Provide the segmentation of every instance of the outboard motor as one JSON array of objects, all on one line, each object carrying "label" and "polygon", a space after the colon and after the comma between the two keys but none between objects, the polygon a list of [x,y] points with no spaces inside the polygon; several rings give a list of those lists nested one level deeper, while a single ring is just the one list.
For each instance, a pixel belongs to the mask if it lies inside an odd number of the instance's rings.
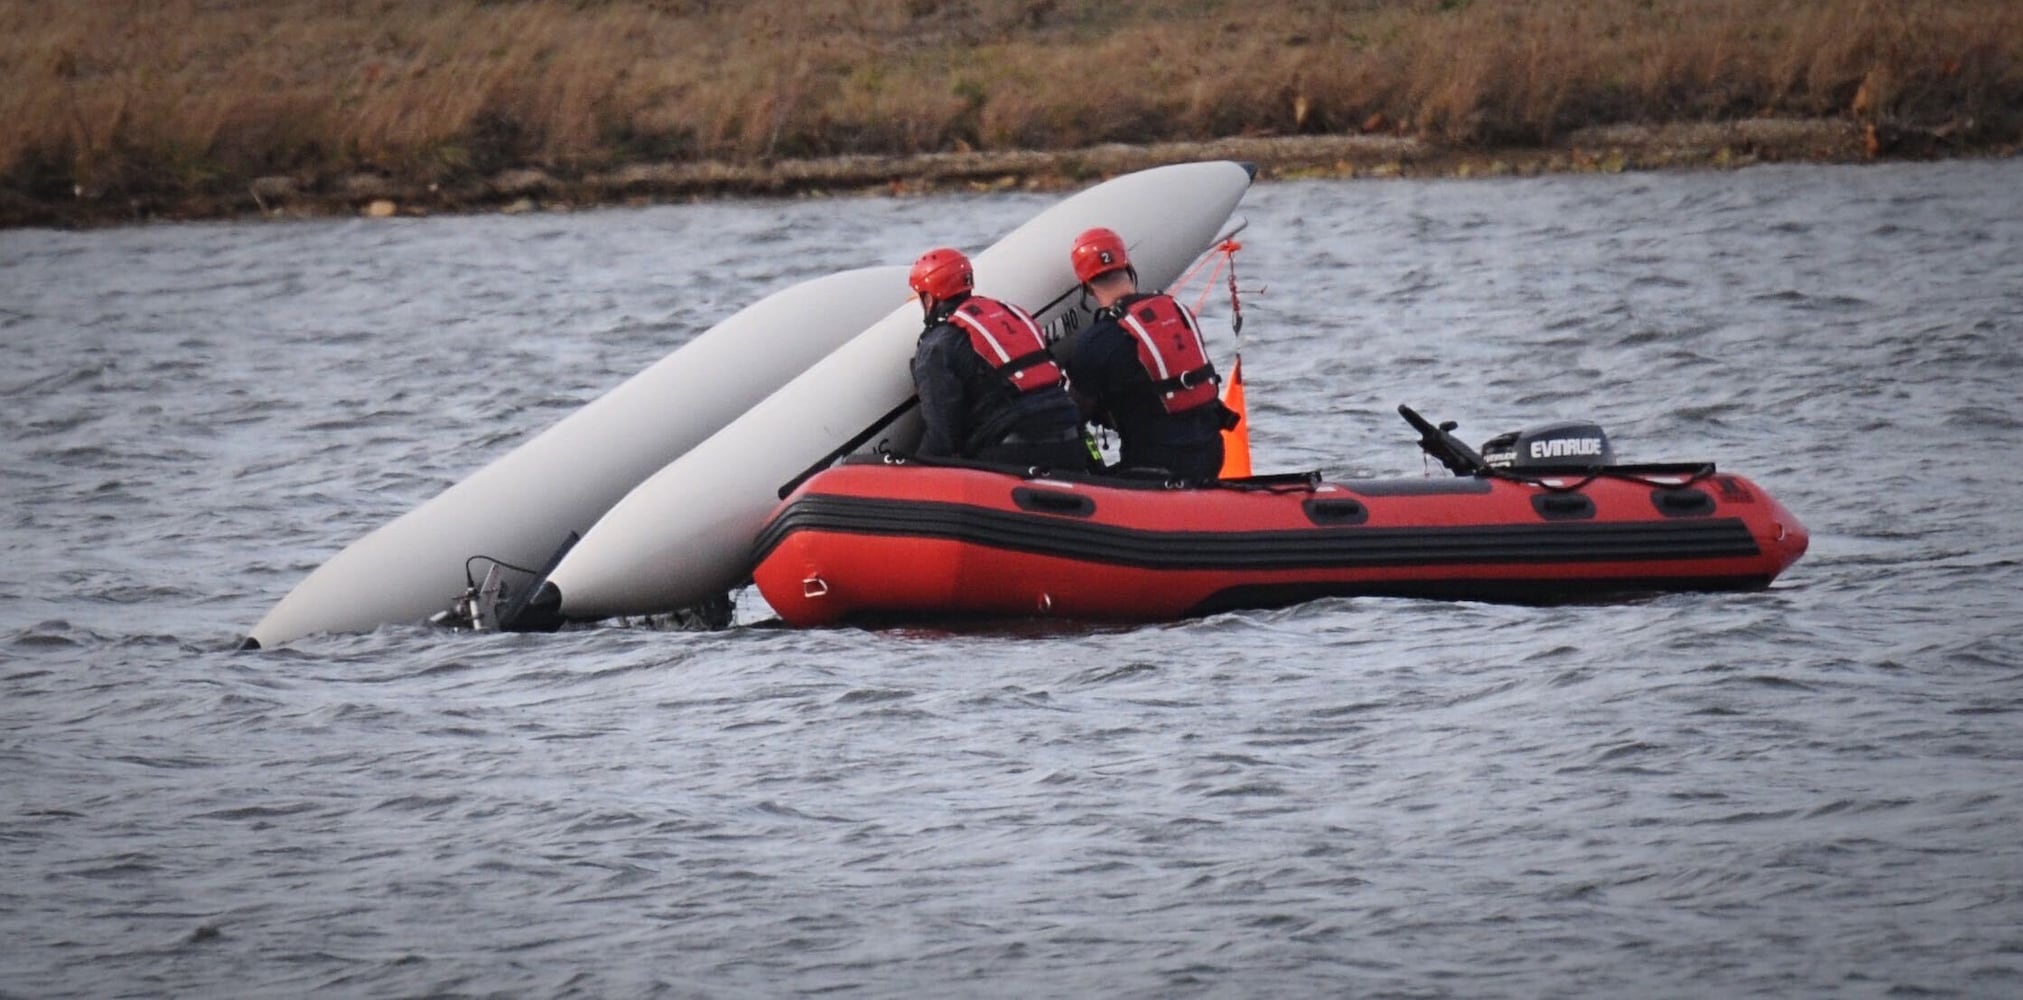
[{"label": "outboard motor", "polygon": [[[430,616],[430,623],[458,630],[522,632],[554,632],[564,623],[559,610],[560,594],[546,579],[580,538],[576,531],[569,531],[543,569],[537,571],[482,554],[470,556],[464,561],[467,589],[452,601],[450,608]],[[472,576],[473,564],[481,560],[490,564],[481,582]]]},{"label": "outboard motor", "polygon": [[1485,464],[1494,469],[1517,471],[1547,468],[1569,469],[1588,469],[1613,465],[1613,454],[1606,435],[1599,425],[1588,421],[1564,421],[1501,434],[1485,442],[1480,449]]}]

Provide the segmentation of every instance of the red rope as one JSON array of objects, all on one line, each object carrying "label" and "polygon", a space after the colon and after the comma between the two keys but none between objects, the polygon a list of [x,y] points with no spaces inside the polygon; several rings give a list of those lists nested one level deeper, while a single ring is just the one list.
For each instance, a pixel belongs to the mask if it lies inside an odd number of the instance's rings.
[{"label": "red rope", "polygon": [[1212,266],[1193,304],[1193,311],[1198,314],[1204,307],[1218,277],[1227,272],[1227,286],[1231,300],[1233,330],[1240,334],[1242,321],[1240,299],[1238,292],[1234,256],[1243,246],[1230,238],[1222,242],[1187,271],[1174,286],[1176,290],[1183,290],[1194,281],[1204,267]]}]

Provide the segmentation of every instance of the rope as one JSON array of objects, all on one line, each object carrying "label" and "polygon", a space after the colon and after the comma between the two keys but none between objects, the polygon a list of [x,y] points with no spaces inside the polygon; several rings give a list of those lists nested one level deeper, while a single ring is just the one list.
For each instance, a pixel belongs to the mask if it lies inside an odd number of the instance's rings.
[{"label": "rope", "polygon": [[1232,238],[1221,242],[1186,272],[1172,287],[1177,291],[1185,290],[1199,275],[1203,268],[1210,269],[1191,308],[1197,315],[1201,312],[1218,278],[1227,273],[1227,288],[1231,299],[1233,331],[1240,334],[1242,323],[1240,300],[1233,257],[1243,246]]},{"label": "rope", "polygon": [[1233,239],[1223,242],[1224,255],[1228,263],[1227,276],[1227,286],[1230,298],[1232,313],[1232,331],[1237,337],[1239,354],[1243,322],[1234,255],[1242,246]]}]

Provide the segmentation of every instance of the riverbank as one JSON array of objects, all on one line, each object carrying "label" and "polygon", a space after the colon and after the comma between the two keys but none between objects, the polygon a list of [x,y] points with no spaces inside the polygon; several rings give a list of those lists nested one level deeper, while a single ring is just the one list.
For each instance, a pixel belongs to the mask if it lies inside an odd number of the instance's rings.
[{"label": "riverbank", "polygon": [[1256,162],[1264,179],[1292,176],[1458,176],[2011,154],[2023,137],[2023,10],[2008,0],[1764,0],[1746,5],[1677,0],[1595,0],[1570,6],[1506,0],[1370,0],[1351,6],[1268,0],[1148,8],[1011,0],[866,5],[845,0],[627,0],[566,4],[511,0],[231,0],[146,4],[125,0],[15,0],[0,16],[0,226],[83,226],[167,219],[543,210],[722,196],[896,193],[966,187],[1062,188],[1161,163],[1221,156]]},{"label": "riverbank", "polygon": [[1231,159],[1256,164],[1260,181],[1305,178],[1487,177],[1674,169],[1731,169],[1776,162],[1841,163],[2019,154],[2016,144],[1975,146],[1939,131],[1881,133],[1848,120],[1754,119],[1730,123],[1663,126],[1608,126],[1579,130],[1554,147],[1460,148],[1403,136],[1240,137],[1213,141],[1107,145],[1064,151],[957,152],[903,156],[844,156],[763,163],[638,163],[593,173],[520,167],[455,183],[409,181],[363,172],[316,185],[285,175],[254,178],[239,192],[47,203],[19,199],[0,205],[0,225],[78,227],[215,219],[424,216],[447,213],[568,211],[614,205],[642,205],[726,197],[829,197],[904,196],[954,190],[1069,190],[1126,172],[1194,160]]}]

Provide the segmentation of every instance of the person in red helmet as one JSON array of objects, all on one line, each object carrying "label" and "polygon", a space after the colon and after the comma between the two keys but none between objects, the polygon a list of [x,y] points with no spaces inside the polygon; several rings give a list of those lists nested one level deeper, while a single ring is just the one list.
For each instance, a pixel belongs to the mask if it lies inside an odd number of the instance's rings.
[{"label": "person in red helmet", "polygon": [[1224,459],[1221,432],[1235,415],[1219,401],[1219,377],[1208,358],[1196,317],[1168,294],[1138,292],[1138,279],[1121,236],[1111,229],[1094,227],[1078,235],[1069,253],[1074,274],[1096,306],[1092,322],[1077,335],[1063,361],[1077,402],[1088,419],[1118,432],[1120,453],[1116,471],[1163,475],[1180,480],[1202,482],[1216,479]]},{"label": "person in red helmet", "polygon": [[921,255],[911,271],[909,283],[921,303],[925,324],[910,366],[925,427],[917,453],[924,457],[956,457],[1008,464],[1080,471],[1089,467],[1089,452],[1082,438],[1080,412],[1067,391],[1065,374],[1049,353],[1038,325],[1019,307],[974,293],[974,271],[967,257],[955,249],[938,248]]}]

